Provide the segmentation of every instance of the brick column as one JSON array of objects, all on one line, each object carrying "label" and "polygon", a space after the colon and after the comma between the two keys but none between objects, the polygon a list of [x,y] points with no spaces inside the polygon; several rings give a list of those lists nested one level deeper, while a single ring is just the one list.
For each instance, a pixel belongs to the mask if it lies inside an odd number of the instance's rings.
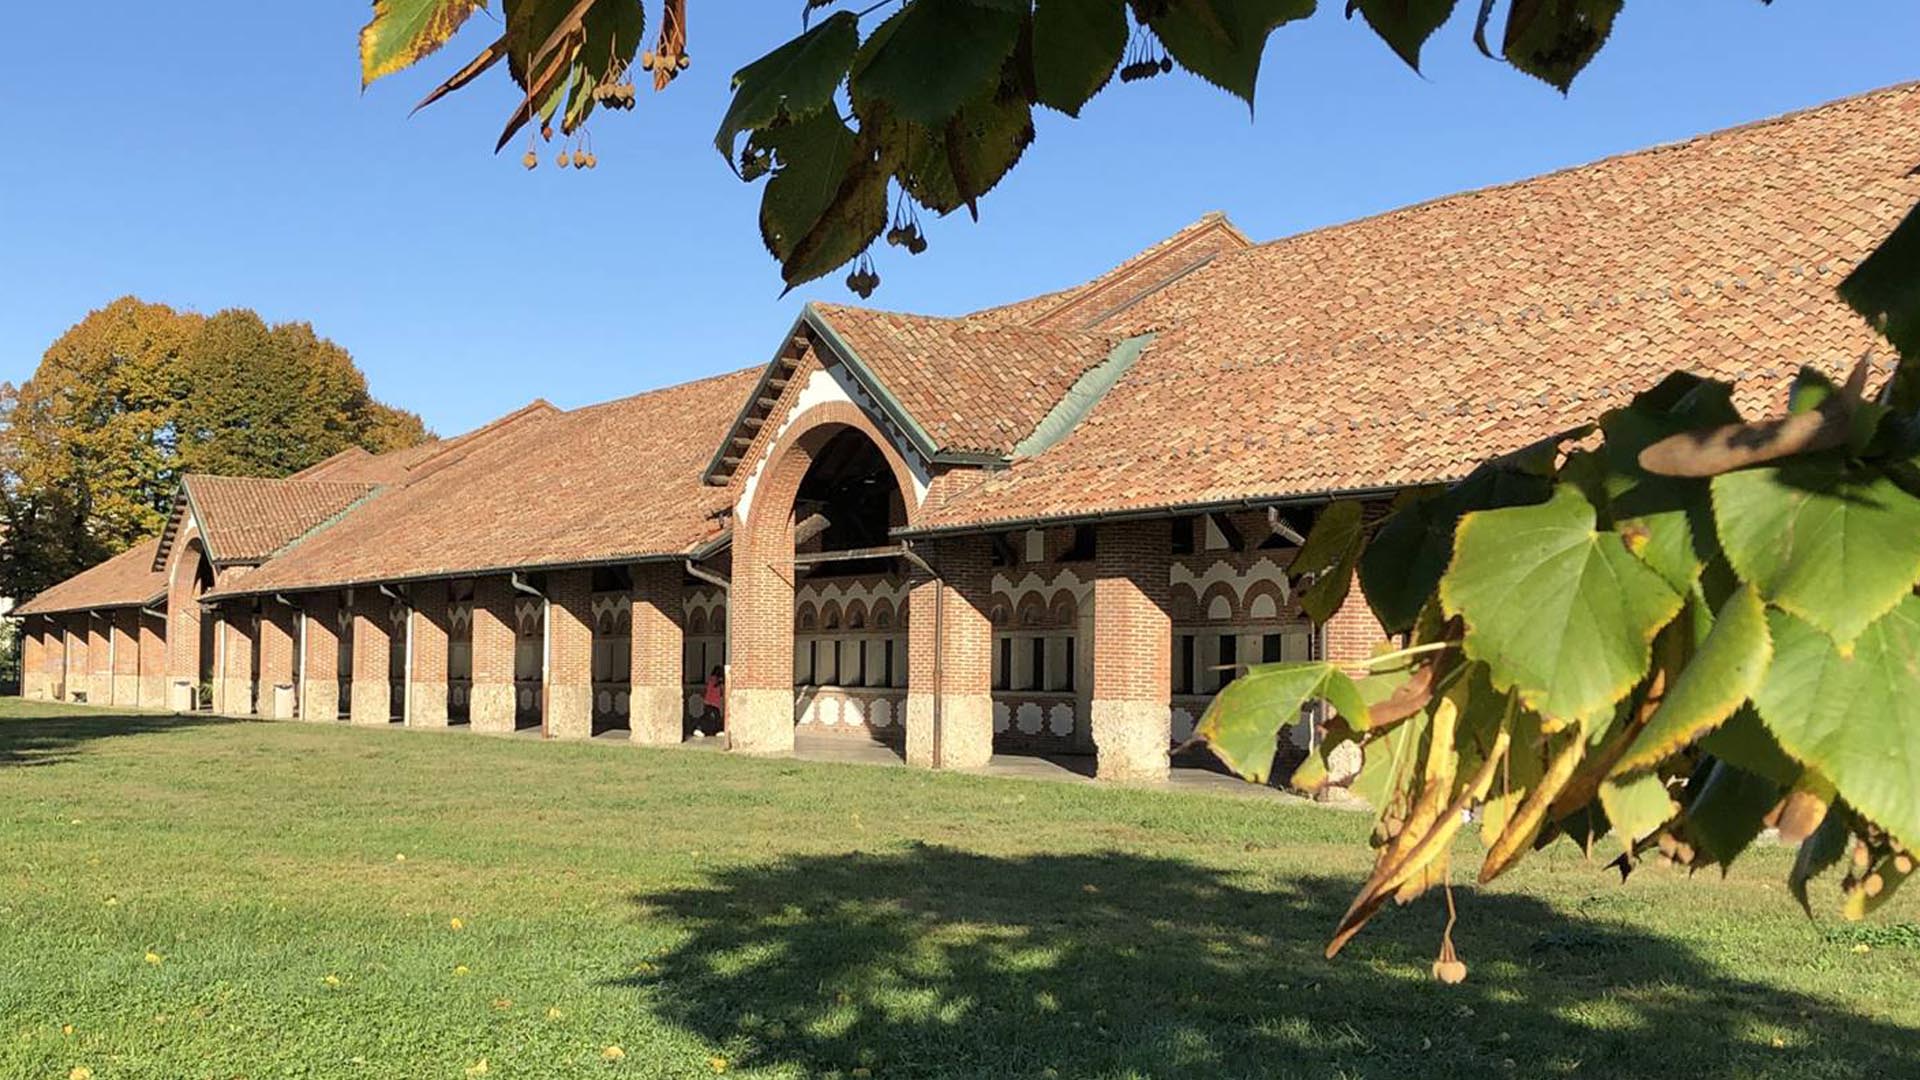
[{"label": "brick column", "polygon": [[[166,707],[175,712],[192,712],[198,708],[197,694],[200,676],[201,624],[203,618],[212,618],[211,613],[204,611],[189,589],[176,585],[168,595],[168,626],[166,637],[168,652],[166,671]],[[185,567],[175,567],[176,576],[184,576],[191,572]]]},{"label": "brick column", "polygon": [[587,739],[592,733],[593,705],[592,674],[593,621],[591,606],[592,574],[586,570],[551,571],[547,576],[547,661],[542,683],[544,697],[543,716],[546,737],[558,739]]},{"label": "brick column", "polygon": [[62,618],[58,616],[48,616],[41,619],[45,678],[45,700],[59,701],[65,698],[66,632]]},{"label": "brick column", "polygon": [[63,631],[66,641],[64,680],[66,700],[77,703],[88,698],[90,665],[88,627],[90,617],[86,611],[67,615],[63,619]]},{"label": "brick column", "polygon": [[630,735],[634,743],[670,745],[682,742],[684,705],[681,698],[684,633],[682,569],[677,563],[638,564],[632,568]]},{"label": "brick column", "polygon": [[22,619],[20,631],[21,695],[24,700],[40,700],[44,698],[46,685],[45,654],[42,626],[43,620],[35,615]]},{"label": "brick column", "polygon": [[139,608],[122,608],[111,612],[112,656],[112,701],[118,707],[134,707],[138,705],[139,689],[139,627],[141,615]]},{"label": "brick column", "polygon": [[227,716],[244,716],[253,714],[254,673],[252,669],[252,614],[250,605],[222,604],[219,610],[221,670],[217,680],[215,711]]},{"label": "brick column", "polygon": [[291,719],[295,714],[294,652],[297,629],[297,612],[279,599],[264,599],[259,626],[260,635],[259,710],[261,715],[271,719]]},{"label": "brick column", "polygon": [[139,707],[149,709],[168,708],[167,687],[168,654],[166,636],[167,622],[164,616],[141,610],[138,614],[138,665],[136,703]]},{"label": "brick column", "polygon": [[1368,669],[1358,666],[1374,654],[1374,649],[1387,640],[1387,636],[1373,615],[1362,593],[1356,572],[1347,600],[1324,625],[1326,659],[1343,664],[1351,673],[1362,674]]},{"label": "brick column", "polygon": [[472,606],[472,681],[469,702],[470,730],[481,733],[511,734],[515,728],[514,660],[516,636],[512,586],[506,577],[493,576],[476,579]]},{"label": "brick column", "polygon": [[725,717],[724,724],[730,750],[766,755],[793,751],[794,744],[793,631],[794,611],[792,522],[778,518],[763,479],[753,524],[735,526],[728,605],[728,655]]},{"label": "brick column", "polygon": [[449,610],[448,582],[432,581],[413,586],[410,595],[413,606],[409,617],[411,621],[410,670],[406,673],[407,723],[411,727],[444,728],[448,725],[448,682]]},{"label": "brick column", "polygon": [[1164,521],[1113,523],[1101,529],[1097,539],[1094,594],[1094,678],[1090,723],[1097,756],[1096,776],[1102,780],[1157,781],[1168,777],[1170,743],[1171,622],[1168,607],[1171,534]]},{"label": "brick column", "polygon": [[390,722],[392,709],[390,679],[391,645],[390,599],[375,586],[361,586],[353,592],[352,659],[350,694],[350,722],[355,725],[384,725]]},{"label": "brick column", "polygon": [[90,612],[87,621],[89,663],[88,699],[91,704],[106,706],[114,703],[114,673],[112,637],[112,612]]},{"label": "brick column", "polygon": [[340,707],[338,682],[340,640],[338,619],[340,599],[336,593],[321,593],[302,596],[301,607],[304,614],[304,644],[301,664],[300,717],[303,721],[328,723],[337,721]]},{"label": "brick column", "polygon": [[992,752],[991,658],[994,634],[987,611],[991,593],[990,540],[984,536],[966,536],[922,546],[922,554],[941,575],[937,580],[916,569],[910,579],[906,754],[909,765],[934,767],[936,742],[941,768],[976,768],[986,765]]}]

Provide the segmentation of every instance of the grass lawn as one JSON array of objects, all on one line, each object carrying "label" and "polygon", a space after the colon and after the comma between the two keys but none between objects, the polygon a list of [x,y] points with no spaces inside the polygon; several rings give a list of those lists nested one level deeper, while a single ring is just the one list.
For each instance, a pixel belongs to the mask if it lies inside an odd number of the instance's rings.
[{"label": "grass lawn", "polygon": [[0,1078],[123,1078],[707,1076],[1416,1077],[1487,1076],[1920,1077],[1920,900],[1909,894],[1865,927],[1808,922],[1783,890],[1787,852],[1756,850],[1724,882],[1648,868],[1623,885],[1567,850],[1531,863],[1489,890],[1461,889],[1457,943],[1473,974],[1452,989],[1427,978],[1444,913],[1438,898],[1385,914],[1335,963],[1319,958],[1324,939],[1366,869],[1366,815],[1259,800],[741,758],[721,754],[285,724],[198,721],[0,702]]}]

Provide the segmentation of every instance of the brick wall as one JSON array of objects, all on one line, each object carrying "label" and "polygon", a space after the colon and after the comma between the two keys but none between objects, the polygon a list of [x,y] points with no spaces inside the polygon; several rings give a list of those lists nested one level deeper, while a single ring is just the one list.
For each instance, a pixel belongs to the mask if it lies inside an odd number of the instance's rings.
[{"label": "brick wall", "polygon": [[252,647],[254,629],[251,605],[223,604],[218,609],[220,644],[217,654],[220,658],[220,670],[217,676],[215,710],[225,715],[245,715],[254,712],[253,652]]},{"label": "brick wall", "polygon": [[85,612],[63,616],[63,631],[66,639],[65,664],[66,699],[70,701],[86,700],[90,691],[89,674],[91,670],[88,630],[89,616]]},{"label": "brick wall", "polygon": [[1324,625],[1326,658],[1339,663],[1353,671],[1364,670],[1353,666],[1373,655],[1375,648],[1388,639],[1373,615],[1361,591],[1356,574],[1348,597],[1344,604]]},{"label": "brick wall", "polygon": [[[259,624],[260,643],[259,710],[262,715],[277,719],[287,719],[295,715],[294,656],[297,614],[292,607],[275,599],[266,599],[263,603]],[[284,695],[279,689],[282,685],[290,688]]]},{"label": "brick wall", "polygon": [[122,608],[111,612],[111,632],[113,637],[112,658],[113,675],[112,700],[116,706],[133,707],[139,705],[139,624],[141,616],[138,608]]},{"label": "brick wall", "polygon": [[547,665],[543,680],[543,724],[548,738],[581,739],[591,736],[593,711],[592,670],[593,624],[591,571],[584,569],[554,571],[547,574]]},{"label": "brick wall", "polygon": [[30,700],[44,699],[47,692],[47,680],[44,632],[44,619],[36,615],[24,618],[21,625],[21,691],[23,698]]},{"label": "brick wall", "polygon": [[[922,543],[916,548],[939,575],[937,579],[916,568],[909,579],[909,629],[906,752],[909,763],[923,767],[976,768],[988,763],[993,745],[992,678],[993,627],[988,614],[992,593],[991,540],[984,536],[963,536]],[[939,733],[934,729],[937,704]]]},{"label": "brick wall", "polygon": [[112,625],[110,612],[91,612],[86,619],[89,648],[89,701],[98,705],[109,705],[113,703],[113,672]]},{"label": "brick wall", "polygon": [[629,719],[632,740],[648,744],[671,744],[681,742],[683,732],[681,690],[684,634],[683,573],[678,563],[646,563],[632,567],[630,667],[631,675]]},{"label": "brick wall", "polygon": [[443,580],[416,584],[409,592],[413,607],[411,615],[411,670],[406,673],[408,698],[407,721],[410,726],[439,728],[447,726],[449,693],[448,660],[450,633],[449,584]]},{"label": "brick wall", "polygon": [[1101,527],[1096,541],[1091,726],[1097,755],[1096,775],[1104,780],[1161,780],[1167,775],[1170,742],[1171,638],[1170,595],[1171,531],[1165,521],[1117,522]]},{"label": "brick wall", "polygon": [[514,685],[516,622],[513,608],[513,591],[507,577],[489,576],[476,579],[472,609],[472,685],[469,708],[471,729],[479,732],[511,733],[515,724]]},{"label": "brick wall", "polygon": [[338,680],[339,676],[340,635],[338,619],[340,600],[336,593],[311,593],[300,598],[304,617],[304,650],[301,660],[301,698],[299,713],[302,719],[313,722],[334,722],[339,718],[340,705]]},{"label": "brick wall", "polygon": [[43,652],[47,677],[47,700],[64,700],[66,696],[66,683],[67,643],[64,622],[60,616],[50,616],[42,619]]},{"label": "brick wall", "polygon": [[390,674],[392,631],[390,620],[391,599],[375,587],[359,587],[352,592],[352,657],[350,695],[350,720],[357,725],[382,725],[390,722],[392,713]]},{"label": "brick wall", "polygon": [[168,670],[167,623],[165,616],[141,610],[138,614],[139,640],[139,666],[137,704],[143,708],[166,708],[169,704],[166,691]]}]

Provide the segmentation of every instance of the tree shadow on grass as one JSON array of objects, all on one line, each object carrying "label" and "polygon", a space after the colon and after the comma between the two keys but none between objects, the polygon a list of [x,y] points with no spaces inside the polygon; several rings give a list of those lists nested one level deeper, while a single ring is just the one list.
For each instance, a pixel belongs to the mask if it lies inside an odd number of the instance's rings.
[{"label": "tree shadow on grass", "polygon": [[202,714],[123,714],[89,711],[62,712],[0,718],[0,768],[53,765],[71,759],[85,743],[111,738],[157,734],[214,723],[227,723],[233,721]]},{"label": "tree shadow on grass", "polygon": [[1357,883],[1313,876],[1258,889],[1190,862],[1118,853],[994,858],[923,845],[899,854],[799,858],[724,872],[710,885],[635,898],[644,911],[687,928],[690,936],[669,954],[636,960],[628,979],[653,1013],[725,1049],[731,1066],[811,1075],[941,1077],[1511,1076],[1864,1077],[1920,1076],[1920,1034],[1746,979],[1700,959],[1679,943],[1623,926],[1580,919],[1523,896],[1467,895],[1455,943],[1473,971],[1467,984],[1444,988],[1428,976],[1445,910],[1437,900],[1381,919],[1337,962],[1320,957],[1325,938]]}]

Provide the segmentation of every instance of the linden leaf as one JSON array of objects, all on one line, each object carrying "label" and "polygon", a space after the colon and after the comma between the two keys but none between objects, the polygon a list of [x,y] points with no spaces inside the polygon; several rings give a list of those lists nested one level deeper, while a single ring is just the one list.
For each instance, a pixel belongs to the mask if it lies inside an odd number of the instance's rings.
[{"label": "linden leaf", "polygon": [[1469,513],[1459,525],[1453,559],[1438,588],[1445,611],[1466,620],[1465,652],[1487,664],[1495,689],[1517,691],[1523,704],[1551,720],[1567,723],[1608,711],[1649,669],[1652,637],[1679,611],[1684,598],[1630,552],[1618,534],[1595,531],[1595,509],[1577,487],[1563,483],[1543,505]]},{"label": "linden leaf", "polygon": [[1317,0],[1183,0],[1163,5],[1147,22],[1173,59],[1193,73],[1253,105],[1256,81],[1266,41],[1273,30],[1286,23],[1312,15]]},{"label": "linden leaf", "polygon": [[1357,11],[1375,32],[1414,70],[1419,70],[1419,55],[1423,45],[1451,15],[1458,0],[1349,0],[1346,11],[1349,20]]},{"label": "linden leaf", "polygon": [[732,78],[733,99],[715,137],[715,148],[732,163],[736,140],[742,132],[763,128],[782,117],[799,120],[831,104],[834,92],[846,75],[859,44],[858,19],[852,12],[837,12],[809,30],[736,72]]},{"label": "linden leaf", "polygon": [[1646,725],[1610,773],[1613,777],[1650,768],[1724,722],[1758,687],[1773,653],[1764,606],[1751,585],[1744,586],[1723,604],[1706,639],[1667,692]]},{"label": "linden leaf", "polygon": [[1785,793],[1781,786],[1723,760],[1713,761],[1708,773],[1685,810],[1687,830],[1703,854],[1723,867],[1729,866],[1764,829],[1766,816]]},{"label": "linden leaf", "polygon": [[944,125],[967,102],[977,99],[995,84],[1020,35],[1021,16],[1006,5],[988,0],[912,0],[871,33],[852,61],[849,88],[856,112],[864,118],[882,108],[903,119],[932,129]]},{"label": "linden leaf", "polygon": [[[1507,17],[1502,54],[1515,68],[1542,80],[1564,92],[1605,43],[1625,0],[1513,0]],[[1484,48],[1484,27],[1491,4],[1483,6],[1479,36]]]},{"label": "linden leaf", "polygon": [[1677,807],[1660,778],[1652,773],[1624,780],[1609,779],[1600,783],[1597,793],[1600,804],[1612,829],[1628,854],[1632,853],[1637,841],[1651,834],[1672,818]]},{"label": "linden leaf", "polygon": [[1822,629],[1843,649],[1867,626],[1909,594],[1920,575],[1920,498],[1910,494],[1877,468],[1851,464],[1838,453],[1824,453],[1769,466],[1723,474],[1712,481],[1712,499],[1721,545],[1738,576],[1755,583],[1764,599]]},{"label": "linden leaf", "polygon": [[1324,623],[1342,606],[1349,592],[1356,563],[1364,543],[1363,508],[1358,501],[1342,500],[1328,505],[1318,516],[1311,531],[1287,570],[1294,576],[1315,575],[1315,581],[1297,597],[1302,610],[1314,623]]},{"label": "linden leaf", "polygon": [[1782,612],[1769,613],[1776,654],[1771,669],[1753,697],[1761,718],[1787,754],[1830,780],[1845,803],[1910,846],[1920,838],[1920,706],[1920,598],[1910,594],[1860,634],[1850,655],[1843,655],[1831,639],[1806,622]]},{"label": "linden leaf", "polygon": [[1455,531],[1461,516],[1467,512],[1539,503],[1549,497],[1552,482],[1538,473],[1507,463],[1489,461],[1442,494],[1406,503],[1388,516],[1369,543],[1358,564],[1360,586],[1381,627],[1391,635],[1411,630],[1420,612],[1432,595],[1452,556]]},{"label": "linden leaf", "polygon": [[1111,79],[1124,51],[1128,35],[1127,18],[1122,0],[1036,0],[1032,25],[1033,69],[1037,102],[1077,117],[1085,103]]},{"label": "linden leaf", "polygon": [[1813,914],[1807,887],[1814,878],[1837,864],[1846,853],[1851,832],[1846,813],[1830,811],[1813,834],[1800,844],[1788,880],[1789,890],[1810,918]]},{"label": "linden leaf", "polygon": [[932,130],[905,124],[909,132],[899,176],[902,186],[925,207],[942,215],[972,203],[993,188],[1016,164],[1034,137],[1031,104],[1021,99],[990,94],[965,106],[941,128]]},{"label": "linden leaf", "polygon": [[1280,732],[1299,721],[1302,707],[1310,700],[1324,697],[1355,729],[1365,728],[1368,709],[1352,679],[1327,661],[1256,664],[1220,691],[1214,698],[1195,730],[1195,738],[1206,742],[1212,752],[1230,769],[1252,783],[1264,783],[1270,774]]},{"label": "linden leaf", "polygon": [[433,52],[450,39],[473,12],[486,6],[484,0],[374,0],[372,18],[361,31],[359,43],[363,88],[378,79],[407,67]]}]

